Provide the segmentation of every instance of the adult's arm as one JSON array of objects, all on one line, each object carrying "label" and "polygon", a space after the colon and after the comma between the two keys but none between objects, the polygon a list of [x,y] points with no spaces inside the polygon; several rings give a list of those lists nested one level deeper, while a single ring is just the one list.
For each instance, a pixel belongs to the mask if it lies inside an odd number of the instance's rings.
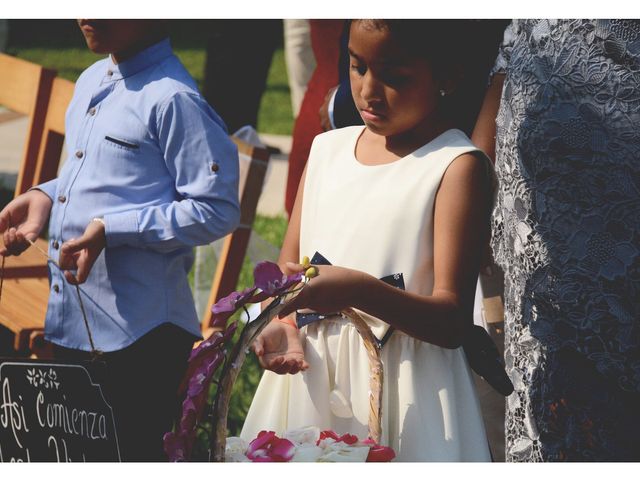
[{"label": "adult's arm", "polygon": [[495,164],[496,118],[499,108],[505,74],[497,74],[492,77],[491,82],[487,90],[471,136],[471,139],[475,145],[486,153]]}]

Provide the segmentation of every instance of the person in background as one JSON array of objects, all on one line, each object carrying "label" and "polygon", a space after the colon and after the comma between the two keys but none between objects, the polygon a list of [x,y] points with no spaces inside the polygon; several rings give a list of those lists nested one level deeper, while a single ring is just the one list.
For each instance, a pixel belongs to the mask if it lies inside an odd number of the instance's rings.
[{"label": "person in background", "polygon": [[553,461],[639,461],[640,401],[640,172],[640,22],[636,20],[543,20],[515,20],[507,27],[481,113],[472,138],[484,151],[495,153],[499,186],[492,224],[492,246],[495,259],[505,272],[505,350],[507,370],[515,386],[506,409],[506,460],[516,462]]},{"label": "person in background", "polygon": [[[107,373],[103,391],[113,409],[122,459],[128,461],[157,461],[163,459],[162,435],[172,428],[178,384],[183,376],[192,345],[201,335],[187,276],[193,261],[192,246],[210,242],[231,232],[239,222],[237,149],[228,137],[224,123],[200,95],[194,82],[172,51],[163,20],[84,20],[77,21],[91,51],[110,56],[92,65],[79,76],[66,116],[66,143],[69,153],[58,178],[36,187],[10,202],[0,213],[0,231],[5,236],[1,255],[18,255],[36,239],[49,221],[49,255],[59,266],[49,263],[51,289],[45,323],[45,338],[54,344],[55,358],[71,362],[90,360],[97,354],[106,363]],[[75,288],[82,283],[82,308]]]},{"label": "person in background", "polygon": [[285,58],[290,91],[291,95],[292,109],[294,120],[298,115],[307,86],[316,67],[315,59],[311,45],[310,25],[309,20],[303,19],[283,19]]},{"label": "person in background", "polygon": [[210,35],[207,43],[203,93],[208,102],[225,121],[230,133],[234,133],[243,126],[249,125],[257,129],[258,114],[274,52],[282,40],[282,20],[272,19],[217,19],[209,22]]},{"label": "person in background", "polygon": [[310,20],[311,42],[316,62],[316,67],[310,80],[298,115],[295,122],[292,135],[293,139],[289,160],[285,197],[285,207],[289,217],[291,215],[300,179],[308,158],[310,149],[314,138],[323,131],[318,113],[327,91],[338,83],[338,67],[340,51],[339,46],[339,40],[344,28],[344,20],[331,19],[333,20]]}]

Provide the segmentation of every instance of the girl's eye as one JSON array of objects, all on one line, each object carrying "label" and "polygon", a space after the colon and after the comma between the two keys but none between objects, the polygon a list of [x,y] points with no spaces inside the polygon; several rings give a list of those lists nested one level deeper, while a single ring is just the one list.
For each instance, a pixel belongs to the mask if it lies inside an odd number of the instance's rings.
[{"label": "girl's eye", "polygon": [[389,71],[381,74],[381,80],[385,83],[391,86],[398,86],[402,85],[407,82],[410,78],[410,76],[404,73]]},{"label": "girl's eye", "polygon": [[351,64],[350,66],[351,70],[355,71],[358,75],[363,76],[366,72],[366,67],[361,65]]}]

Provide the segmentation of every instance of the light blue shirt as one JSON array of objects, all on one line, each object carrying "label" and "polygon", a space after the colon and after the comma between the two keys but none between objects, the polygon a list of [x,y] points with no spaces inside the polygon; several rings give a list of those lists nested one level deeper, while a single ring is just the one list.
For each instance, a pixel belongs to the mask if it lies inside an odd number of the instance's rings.
[{"label": "light blue shirt", "polygon": [[[39,186],[53,201],[49,232],[49,254],[57,260],[62,242],[80,237],[93,217],[102,217],[106,225],[106,247],[95,263],[85,284],[81,285],[83,302],[96,348],[103,351],[121,350],[161,323],[172,322],[199,337],[200,327],[187,277],[193,262],[192,246],[210,243],[233,230],[239,221],[237,149],[228,137],[224,123],[201,96],[194,81],[173,53],[168,40],[163,40],[116,66],[109,57],[92,65],[78,79],[66,116],[66,145],[69,153],[58,178]],[[68,284],[59,270],[50,264],[50,293],[45,328],[46,339],[69,348],[91,350],[75,287]]]}]

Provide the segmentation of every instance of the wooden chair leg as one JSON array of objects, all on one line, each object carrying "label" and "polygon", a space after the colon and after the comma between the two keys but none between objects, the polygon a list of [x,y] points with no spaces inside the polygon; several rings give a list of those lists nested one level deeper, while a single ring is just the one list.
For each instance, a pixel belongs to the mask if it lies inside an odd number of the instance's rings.
[{"label": "wooden chair leg", "polygon": [[53,358],[53,345],[45,339],[44,331],[40,330],[36,330],[31,332],[29,339],[29,348],[31,352],[31,357],[40,359]]}]

